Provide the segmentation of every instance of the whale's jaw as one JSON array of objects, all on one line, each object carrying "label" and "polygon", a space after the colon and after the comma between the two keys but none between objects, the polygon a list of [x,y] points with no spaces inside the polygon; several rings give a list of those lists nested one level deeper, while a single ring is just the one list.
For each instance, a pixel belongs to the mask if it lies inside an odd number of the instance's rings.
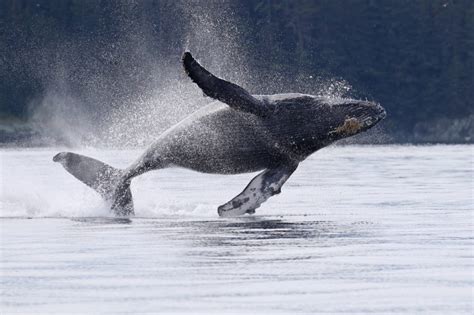
[{"label": "whale's jaw", "polygon": [[368,111],[366,115],[364,115],[362,119],[360,119],[363,126],[363,127],[367,129],[372,127],[379,123],[381,121],[386,118],[386,112],[384,108],[379,104],[375,103],[370,103]]},{"label": "whale's jaw", "polygon": [[361,132],[368,130],[377,124],[386,117],[386,111],[380,104],[367,101],[359,101],[351,100],[351,101],[338,104],[333,107],[335,111],[340,112],[336,115],[343,117],[338,125],[329,132],[329,135],[341,138],[352,136]]}]

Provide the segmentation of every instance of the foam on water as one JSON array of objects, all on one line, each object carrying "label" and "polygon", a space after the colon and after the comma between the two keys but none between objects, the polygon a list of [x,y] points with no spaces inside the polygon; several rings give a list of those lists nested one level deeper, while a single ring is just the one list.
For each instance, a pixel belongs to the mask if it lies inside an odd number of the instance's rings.
[{"label": "foam on water", "polygon": [[[469,210],[472,203],[472,148],[468,146],[443,146],[425,147],[347,146],[325,148],[302,163],[283,189],[282,194],[271,199],[259,209],[257,213],[272,214],[314,214],[322,210],[330,212],[341,210],[345,212],[363,208],[365,212],[378,212],[383,207],[411,206],[421,210],[430,211],[457,208]],[[2,150],[1,176],[2,180],[1,200],[2,216],[24,216],[33,217],[56,216],[109,216],[107,206],[96,193],[71,176],[58,164],[52,162],[51,157],[62,149],[22,150]],[[182,215],[215,216],[217,206],[229,200],[241,191],[255,174],[247,174],[228,176],[203,174],[181,169],[167,169],[147,173],[133,180],[132,187],[137,217],[152,217],[164,215]],[[140,150],[102,150],[88,149],[77,152],[96,158],[116,167],[124,168],[141,155]],[[436,203],[431,202],[435,196]]]},{"label": "foam on water", "polygon": [[[2,166],[1,215],[5,217],[17,216],[24,217],[71,217],[112,216],[106,203],[92,190],[67,173],[59,164],[53,163],[52,158],[57,152],[65,150],[59,149],[19,150],[2,150]],[[212,203],[215,192],[213,188],[222,187],[225,180],[215,175],[196,175],[189,171],[177,169],[148,173],[134,179],[132,189],[137,215],[143,217],[153,217],[167,215],[206,215],[213,216],[218,203]],[[111,165],[124,168],[140,156],[141,152],[137,150],[89,150],[78,150],[78,152],[104,161]],[[231,178],[242,178],[244,184],[249,175],[231,176]],[[209,190],[202,188],[208,186]]]}]

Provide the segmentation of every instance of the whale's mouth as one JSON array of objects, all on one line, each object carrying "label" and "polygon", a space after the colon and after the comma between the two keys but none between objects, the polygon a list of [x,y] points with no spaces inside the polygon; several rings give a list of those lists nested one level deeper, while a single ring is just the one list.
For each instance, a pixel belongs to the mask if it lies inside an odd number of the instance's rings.
[{"label": "whale's mouth", "polygon": [[379,104],[367,101],[350,101],[344,103],[338,104],[339,113],[343,116],[337,127],[330,131],[330,134],[345,137],[351,136],[369,129],[375,125],[386,117],[386,110]]},{"label": "whale's mouth", "polygon": [[[348,115],[349,119],[354,119],[358,121],[359,125],[359,131],[367,130],[375,125],[386,117],[386,112],[384,108],[379,104],[371,102],[365,101],[361,101],[350,105],[353,109],[350,110],[351,114]],[[355,126],[355,122],[353,121],[349,124],[346,119],[343,125],[350,126]]]}]

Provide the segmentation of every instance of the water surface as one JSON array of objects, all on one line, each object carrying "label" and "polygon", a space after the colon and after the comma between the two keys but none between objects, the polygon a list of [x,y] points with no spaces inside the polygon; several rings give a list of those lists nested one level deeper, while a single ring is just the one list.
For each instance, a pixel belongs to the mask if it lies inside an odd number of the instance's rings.
[{"label": "water surface", "polygon": [[[207,175],[179,169],[169,169],[145,174],[131,182],[137,216],[129,219],[112,217],[98,196],[50,160],[58,149],[25,150],[5,149],[1,150],[0,241],[0,309],[1,313],[143,312],[258,313],[384,313],[469,314],[473,312],[474,233],[473,228],[473,146],[346,146],[325,148],[303,163],[278,194],[258,209],[256,215],[227,219],[218,219],[216,208],[240,192],[255,174],[229,176]],[[140,151],[90,150],[78,151],[118,167],[125,167],[140,155]]]}]

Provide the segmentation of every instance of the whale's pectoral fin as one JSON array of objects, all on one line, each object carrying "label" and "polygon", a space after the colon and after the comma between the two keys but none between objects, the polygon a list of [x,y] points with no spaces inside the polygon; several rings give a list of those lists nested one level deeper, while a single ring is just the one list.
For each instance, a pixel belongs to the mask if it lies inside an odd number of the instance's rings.
[{"label": "whale's pectoral fin", "polygon": [[235,84],[216,77],[200,65],[192,56],[190,52],[185,52],[182,58],[184,68],[189,77],[203,90],[204,94],[227,104],[234,109],[254,114],[263,117],[268,116],[274,111],[274,106],[265,101],[259,100],[254,97],[243,88]]},{"label": "whale's pectoral fin", "polygon": [[286,164],[276,168],[266,170],[255,177],[240,194],[225,204],[220,206],[218,209],[219,216],[235,216],[242,215],[246,213],[253,214],[258,207],[269,198],[274,195],[280,193],[281,188],[295,170],[298,164],[296,162],[291,164]]}]

